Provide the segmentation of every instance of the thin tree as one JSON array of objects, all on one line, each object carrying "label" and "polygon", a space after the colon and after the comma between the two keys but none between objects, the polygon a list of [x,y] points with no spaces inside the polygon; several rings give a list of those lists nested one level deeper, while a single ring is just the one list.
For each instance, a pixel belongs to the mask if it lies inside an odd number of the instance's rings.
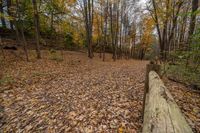
[{"label": "thin tree", "polygon": [[111,40],[112,46],[113,56],[112,57],[115,62],[115,56],[114,58],[115,54],[114,56],[115,52],[114,54],[115,49],[114,51],[115,48],[114,43],[114,27],[113,22],[114,24],[113,19],[113,15],[114,17],[113,12],[113,5],[110,1],[109,5],[110,9],[110,28]]},{"label": "thin tree", "polygon": [[164,53],[163,55],[164,51],[164,44],[161,42],[163,42],[162,39],[161,31],[159,23],[158,14],[157,8],[155,0],[152,0],[153,9],[153,13],[152,16],[155,22],[158,35],[159,40],[159,44],[160,48],[161,58],[165,57],[164,56]]},{"label": "thin tree", "polygon": [[37,58],[40,59],[41,59],[40,44],[40,37],[39,22],[39,16],[37,7],[37,3],[36,0],[32,0],[34,14],[34,18],[35,30],[36,44],[36,50]]},{"label": "thin tree", "polygon": [[93,54],[92,43],[92,39],[93,23],[93,11],[94,13],[93,8],[94,4],[93,0],[83,0],[84,15],[85,23],[86,35],[86,39],[88,47],[88,57],[92,59],[94,55]]},{"label": "thin tree", "polygon": [[4,7],[3,3],[4,5],[3,0],[0,0],[0,11],[1,21],[2,27],[6,27],[6,24],[4,16]]},{"label": "thin tree", "polygon": [[105,56],[107,41],[107,33],[108,19],[108,10],[109,6],[108,8],[109,5],[108,0],[107,0],[104,7],[104,21],[103,36],[104,36],[103,39],[103,61],[105,61]]},{"label": "thin tree", "polygon": [[190,24],[188,36],[188,43],[190,43],[190,39],[194,32],[196,23],[196,12],[198,8],[199,0],[192,0],[192,12],[190,22]]},{"label": "thin tree", "polygon": [[[18,0],[16,0],[16,8],[17,8],[16,12],[18,21],[17,20],[15,27],[16,25],[15,30],[16,30],[18,35],[17,34],[18,41],[22,42],[24,51],[26,57],[26,61],[29,61],[28,52],[27,46],[27,42],[24,34],[24,19],[23,21],[22,16],[24,16],[24,12],[25,12],[24,10],[20,10],[20,4]],[[19,31],[20,28],[20,33]],[[21,38],[20,36],[21,33]]]},{"label": "thin tree", "polygon": [[[11,13],[12,9],[10,9],[12,5],[12,0],[7,0],[7,3],[8,15],[11,16]],[[14,29],[13,24],[13,20],[11,19],[9,20],[10,24],[10,28],[13,30]]]}]

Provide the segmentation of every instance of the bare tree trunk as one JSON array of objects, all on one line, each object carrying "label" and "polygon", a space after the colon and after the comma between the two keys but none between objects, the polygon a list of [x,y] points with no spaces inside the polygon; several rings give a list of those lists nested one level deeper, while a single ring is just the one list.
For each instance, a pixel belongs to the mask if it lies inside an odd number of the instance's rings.
[{"label": "bare tree trunk", "polygon": [[[53,32],[53,28],[54,20],[54,11],[51,10],[50,25],[50,29],[51,33]],[[53,0],[51,0],[51,5],[53,5]]]},{"label": "bare tree trunk", "polygon": [[91,12],[90,25],[90,35],[91,43],[90,47],[92,59],[94,57],[93,48],[93,38],[92,40],[93,36],[92,38],[93,32],[93,27],[94,13],[94,0],[92,0],[91,5]]},{"label": "bare tree trunk", "polygon": [[123,53],[123,49],[122,45],[123,41],[123,29],[124,17],[125,13],[124,15],[125,10],[125,6],[124,1],[120,1],[122,2],[121,5],[121,11],[120,20],[121,18],[120,27],[120,34],[119,32],[120,36],[119,34],[120,38],[119,36],[120,40],[119,53],[119,59],[122,59]]},{"label": "bare tree trunk", "polygon": [[88,57],[92,59],[93,57],[92,42],[92,36],[93,22],[93,0],[91,0],[91,3],[90,0],[88,0],[88,26],[89,30],[88,28],[89,31],[88,35],[89,33],[89,39],[88,37],[89,41],[88,48],[88,53],[89,53]]},{"label": "bare tree trunk", "polygon": [[97,41],[97,45],[99,48],[99,58],[101,58],[101,31],[100,33],[101,29],[101,22],[102,24],[101,20],[102,22],[101,18],[100,21],[98,15],[97,17],[97,34],[98,36]]},{"label": "bare tree trunk", "polygon": [[115,41],[114,44],[115,42],[114,47],[114,60],[118,59],[117,58],[117,49],[118,41],[119,27],[119,0],[117,1],[116,10],[117,10],[116,13],[117,11],[116,17],[116,21],[115,34]]},{"label": "bare tree trunk", "polygon": [[[7,1],[8,15],[11,16],[12,16],[11,13],[11,9],[10,8],[12,4],[11,0],[7,0]],[[14,29],[13,24],[13,20],[11,20],[13,19],[9,20],[10,24],[10,28],[13,30]]]},{"label": "bare tree trunk", "polygon": [[103,28],[104,32],[104,40],[103,43],[104,41],[103,48],[103,61],[105,61],[105,51],[106,53],[105,49],[107,42],[107,30],[108,16],[108,0],[107,0],[106,5],[104,11],[104,20],[105,24],[104,25],[104,30]]},{"label": "bare tree trunk", "polygon": [[119,47],[118,58],[119,60],[122,56],[122,13],[121,11],[121,16],[120,17],[121,21],[120,24],[119,37]]},{"label": "bare tree trunk", "polygon": [[100,44],[100,53],[99,57],[102,58],[103,48],[104,43],[103,45],[104,42],[103,37],[103,28],[104,30],[103,21],[103,5],[102,0],[101,1],[101,14],[100,25],[101,29],[100,27],[101,31],[101,37],[100,41],[101,39]]},{"label": "bare tree trunk", "polygon": [[[178,15],[182,6],[183,2],[179,2],[178,8],[176,13],[173,19],[172,29],[171,30],[168,41],[168,42],[170,46],[172,42],[171,42],[173,38],[174,34],[174,29],[176,28],[177,24]],[[175,8],[175,7],[174,6],[174,8]]]},{"label": "bare tree trunk", "polygon": [[[17,45],[20,45],[20,40],[19,25],[19,21],[18,23],[19,19],[18,21],[17,18],[20,19],[19,7],[19,3],[18,0],[16,0],[16,7],[17,9],[16,14],[13,14],[11,11],[9,15],[13,17],[15,19],[10,22],[12,22],[11,26],[12,24],[15,28],[16,29],[12,28],[15,30],[16,37]],[[11,4],[12,2],[11,1],[13,0],[10,0]]]},{"label": "bare tree trunk", "polygon": [[28,53],[27,46],[27,42],[25,38],[23,25],[22,24],[21,28],[22,42],[23,42],[24,50],[26,58],[26,61],[29,61]]},{"label": "bare tree trunk", "polygon": [[86,38],[87,43],[88,47],[88,57],[92,59],[94,55],[93,56],[92,43],[92,38],[93,22],[93,0],[89,1],[91,0],[83,0],[84,14],[85,22]]},{"label": "bare tree trunk", "polygon": [[115,50],[114,46],[115,48],[114,43],[114,37],[113,24],[113,7],[111,6],[113,6],[110,2],[109,7],[110,5],[110,30],[111,36],[112,50],[113,54],[112,57],[115,62],[115,56],[114,58],[115,54]]},{"label": "bare tree trunk", "polygon": [[[180,32],[179,41],[179,48],[182,48],[184,46],[186,45],[183,45],[184,40],[185,41],[184,39],[186,34],[185,30],[186,32],[187,19],[187,15],[186,15],[182,18],[182,22],[180,24],[180,29],[179,34]],[[187,12],[188,12],[189,8],[189,6],[186,7],[188,8],[184,11]]]},{"label": "bare tree trunk", "polygon": [[[193,34],[195,29],[196,23],[196,12],[198,8],[198,6],[199,0],[192,0],[192,13],[190,21],[190,25],[189,30],[187,41],[188,45],[188,50],[190,50],[190,45],[192,37]],[[189,64],[189,61],[190,57],[189,55],[186,61],[186,68]]]},{"label": "bare tree trunk", "polygon": [[29,61],[28,55],[27,44],[24,33],[24,26],[23,28],[24,24],[22,23],[24,23],[22,19],[21,21],[21,12],[19,12],[19,7],[20,9],[19,5],[19,1],[17,0],[16,0],[17,12],[18,21],[22,22],[21,27],[20,25],[20,30],[22,38],[22,40],[20,39],[19,28],[18,30],[19,26],[18,28],[19,23],[18,25],[16,21],[15,25],[16,24],[15,28],[17,36],[18,41],[21,42],[22,42],[24,50],[25,55],[26,57],[26,61]]},{"label": "bare tree trunk", "polygon": [[15,31],[16,37],[16,39],[19,46],[20,43],[20,39],[19,30],[17,24],[18,23],[14,20]]},{"label": "bare tree trunk", "polygon": [[152,0],[154,13],[155,15],[154,14],[154,19],[156,24],[156,28],[158,33],[159,40],[160,50],[161,58],[165,57],[164,56],[163,52],[164,54],[164,45],[162,39],[161,32],[159,24],[158,16],[157,9],[156,5],[155,0]]},{"label": "bare tree trunk", "polygon": [[[3,48],[3,44],[1,36],[0,37],[0,46],[3,58],[5,59],[5,56]],[[0,78],[1,78],[1,77],[0,76]]]},{"label": "bare tree trunk", "polygon": [[164,24],[163,28],[164,26],[163,30],[162,39],[162,44],[164,48],[164,60],[168,59],[167,58],[167,53],[169,49],[168,39],[167,32],[168,27],[169,13],[169,0],[167,0],[166,5],[166,9],[165,13],[166,11],[165,16],[166,14]]},{"label": "bare tree trunk", "polygon": [[0,7],[1,21],[2,27],[6,27],[6,24],[4,16],[3,5],[3,0],[0,0]]},{"label": "bare tree trunk", "polygon": [[192,0],[192,13],[190,21],[190,24],[188,36],[188,43],[190,43],[190,39],[193,34],[194,30],[195,30],[196,20],[196,12],[198,8],[199,0]]},{"label": "bare tree trunk", "polygon": [[34,13],[34,17],[35,29],[36,43],[36,48],[37,58],[40,59],[41,59],[40,44],[40,37],[39,22],[39,17],[38,13],[36,0],[32,0],[33,7]]}]

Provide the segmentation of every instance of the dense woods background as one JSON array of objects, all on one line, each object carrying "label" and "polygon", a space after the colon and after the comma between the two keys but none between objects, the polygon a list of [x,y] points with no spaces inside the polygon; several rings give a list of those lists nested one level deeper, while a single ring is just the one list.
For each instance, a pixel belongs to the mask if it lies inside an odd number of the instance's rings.
[{"label": "dense woods background", "polygon": [[44,0],[1,0],[0,4],[1,18],[1,35],[2,41],[1,45],[2,49],[2,57],[3,55],[3,48],[8,45],[3,43],[9,42],[5,39],[11,39],[17,41],[12,44],[16,47],[21,47],[24,51],[25,58],[28,62],[29,58],[28,50],[31,48],[36,50],[37,57],[38,59],[42,58],[41,49],[51,49],[51,53],[54,50],[78,50],[88,48],[88,58],[93,58],[94,52],[98,52],[100,57],[104,61],[106,52],[111,53],[114,61],[118,59],[126,58],[153,59],[166,61],[170,64],[165,65],[165,69],[170,65],[173,74],[173,69],[180,68],[182,75],[188,75],[187,71],[194,76],[193,79],[200,79],[194,74],[199,73],[199,62],[200,49],[199,38],[200,34],[199,25],[199,4],[198,0],[193,0],[187,1],[181,0],[149,0],[145,1],[133,0],[97,0]]},{"label": "dense woods background", "polygon": [[[26,71],[33,68],[38,70],[42,69],[46,71],[54,70],[58,71],[61,77],[64,76],[63,81],[69,77],[61,75],[65,72],[65,67],[78,66],[80,70],[73,70],[82,73],[89,72],[93,68],[100,67],[102,71],[95,70],[92,77],[94,79],[99,76],[109,80],[114,80],[110,77],[104,77],[108,72],[120,71],[117,76],[122,75],[118,80],[124,84],[130,80],[124,74],[131,76],[134,75],[137,80],[139,73],[145,73],[144,66],[147,64],[146,60],[156,64],[160,64],[162,68],[161,76],[182,84],[195,90],[199,91],[200,87],[200,19],[199,0],[0,0],[0,87],[8,85],[12,88],[14,83],[14,78],[10,78],[9,74],[14,75],[21,74],[16,70],[21,69],[25,71],[24,75],[29,76]],[[55,79],[48,79],[49,74],[33,73],[34,77],[42,77],[50,82]],[[194,101],[187,97],[198,97],[198,95],[190,93],[186,97],[192,107]],[[86,53],[90,60],[86,63],[86,58],[79,55],[74,55],[74,51],[81,53]],[[173,88],[173,92],[175,96],[179,95],[179,91]],[[124,60],[129,61],[128,67],[124,67]],[[145,60],[143,63],[134,60],[134,64],[132,59]],[[106,61],[114,61],[104,67]],[[198,132],[200,130],[197,126],[192,129]],[[196,111],[195,115],[189,116],[194,118],[198,117]],[[143,82],[141,77],[136,83]],[[57,62],[52,64],[48,62],[49,60]],[[18,61],[23,61],[22,65],[17,64]],[[125,81],[119,79],[124,77],[127,78]],[[185,97],[187,92],[181,91],[186,93],[180,96]],[[70,60],[67,65],[65,61]],[[134,71],[130,66],[134,66]],[[101,61],[102,65],[97,61]],[[125,91],[129,92],[129,88]],[[136,127],[140,127],[139,123]]]}]

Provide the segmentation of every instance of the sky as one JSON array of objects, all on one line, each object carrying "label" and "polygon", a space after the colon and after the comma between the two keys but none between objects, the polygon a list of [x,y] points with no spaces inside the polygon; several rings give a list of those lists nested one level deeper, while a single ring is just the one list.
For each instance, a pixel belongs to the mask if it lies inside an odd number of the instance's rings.
[{"label": "sky", "polygon": [[142,9],[143,8],[145,7],[148,0],[140,0],[139,5],[140,3]]},{"label": "sky", "polygon": [[146,0],[139,0],[144,3],[148,1]]}]

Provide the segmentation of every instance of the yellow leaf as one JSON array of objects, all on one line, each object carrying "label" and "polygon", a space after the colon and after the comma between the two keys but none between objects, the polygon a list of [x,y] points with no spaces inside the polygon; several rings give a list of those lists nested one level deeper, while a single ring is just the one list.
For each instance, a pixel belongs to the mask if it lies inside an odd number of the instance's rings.
[{"label": "yellow leaf", "polygon": [[121,126],[119,129],[119,133],[123,133],[123,128]]}]

